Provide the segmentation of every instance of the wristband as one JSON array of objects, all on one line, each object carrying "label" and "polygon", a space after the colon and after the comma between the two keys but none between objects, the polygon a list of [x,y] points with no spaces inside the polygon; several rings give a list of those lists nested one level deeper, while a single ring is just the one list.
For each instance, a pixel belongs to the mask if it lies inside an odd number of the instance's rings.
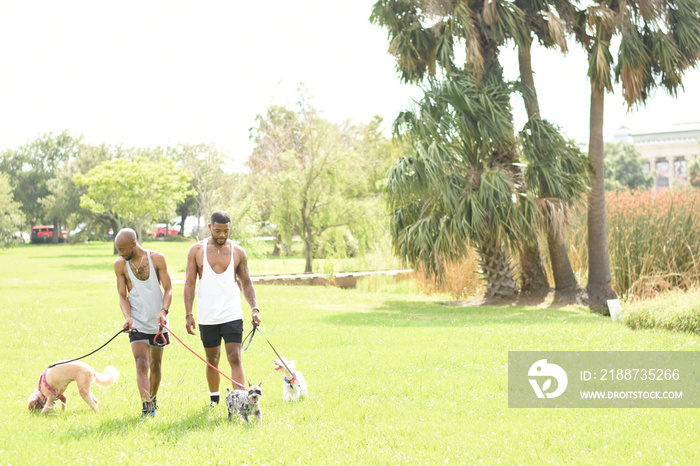
[{"label": "wristband", "polygon": [[260,311],[259,307],[255,306],[251,308],[251,312],[256,311],[258,311],[258,314]]},{"label": "wristband", "polygon": [[164,307],[163,307],[161,309],[163,312],[164,310],[167,316],[169,311],[168,308]]}]

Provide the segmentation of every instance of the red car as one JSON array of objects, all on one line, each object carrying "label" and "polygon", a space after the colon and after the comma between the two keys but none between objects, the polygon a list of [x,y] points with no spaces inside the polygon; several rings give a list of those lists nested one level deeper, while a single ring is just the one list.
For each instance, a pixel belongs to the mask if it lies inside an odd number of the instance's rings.
[{"label": "red car", "polygon": [[180,233],[179,229],[170,228],[166,230],[166,226],[164,225],[158,225],[158,228],[153,234],[154,237],[165,237],[167,231],[167,236],[169,236],[176,235]]},{"label": "red car", "polygon": [[[34,226],[31,231],[30,236],[30,241],[33,243],[50,243],[53,236],[53,226]],[[59,238],[59,242],[64,242],[67,235],[66,229],[61,228],[61,234]]]}]

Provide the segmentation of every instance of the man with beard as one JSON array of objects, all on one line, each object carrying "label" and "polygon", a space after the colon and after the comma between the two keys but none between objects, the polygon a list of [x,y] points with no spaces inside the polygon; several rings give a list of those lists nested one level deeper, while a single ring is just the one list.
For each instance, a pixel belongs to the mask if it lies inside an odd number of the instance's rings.
[{"label": "man with beard", "polygon": [[[186,328],[189,334],[195,335],[195,320],[193,314],[196,281],[199,277],[199,288],[197,294],[197,322],[207,361],[213,366],[218,368],[221,351],[221,340],[224,340],[226,354],[231,370],[231,379],[242,384],[246,381],[241,359],[241,346],[243,330],[243,315],[240,296],[241,290],[251,309],[253,325],[260,325],[260,311],[257,305],[255,291],[250,278],[245,250],[236,243],[228,239],[231,227],[231,218],[226,212],[218,211],[212,214],[209,226],[211,236],[193,245],[188,252],[184,290],[184,298],[186,313]],[[210,407],[214,408],[220,401],[220,377],[218,371],[207,365],[206,374],[210,395]]]},{"label": "man with beard", "polygon": [[145,249],[138,243],[136,232],[128,227],[119,231],[115,238],[115,244],[119,257],[114,263],[120,307],[125,319],[123,328],[128,331],[136,366],[137,383],[142,401],[142,415],[154,416],[157,412],[156,398],[161,378],[161,368],[163,349],[169,342],[169,335],[162,331],[162,326],[167,324],[167,317],[172,298],[172,286],[163,254]]}]

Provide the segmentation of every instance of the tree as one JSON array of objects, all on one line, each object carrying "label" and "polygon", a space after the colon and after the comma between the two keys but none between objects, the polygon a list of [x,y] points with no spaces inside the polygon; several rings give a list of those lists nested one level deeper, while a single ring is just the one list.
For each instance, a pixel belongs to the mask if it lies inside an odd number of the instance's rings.
[{"label": "tree", "polygon": [[[56,135],[52,133],[46,133],[15,151],[5,151],[0,162],[0,171],[9,174],[13,185],[13,193],[15,200],[19,202],[29,224],[45,223],[48,219],[54,226],[53,243],[58,241],[61,223],[64,219],[60,210],[47,210],[46,205],[41,201],[50,195],[49,183],[64,166],[78,154],[81,137],[73,137],[66,130]],[[48,205],[53,208],[53,203]]]},{"label": "tree", "polygon": [[250,134],[256,144],[247,164],[250,170],[251,185],[259,207],[261,220],[269,220],[277,224],[285,241],[289,243],[293,234],[301,235],[305,250],[305,273],[312,273],[312,260],[319,239],[328,229],[351,226],[367,216],[358,197],[352,195],[359,191],[364,180],[358,173],[357,153],[353,150],[355,139],[348,125],[335,125],[320,117],[314,109],[303,102],[297,112],[278,106],[271,106],[264,115],[257,116],[257,125]]},{"label": "tree", "polygon": [[606,191],[617,189],[628,189],[633,190],[639,188],[651,188],[654,184],[654,179],[652,175],[644,173],[644,161],[640,153],[632,144],[620,142],[616,144],[612,143],[605,143],[604,147],[605,187]]},{"label": "tree", "polygon": [[85,187],[80,188],[76,186],[74,178],[77,173],[84,174],[100,163],[120,156],[118,149],[105,145],[95,146],[80,142],[76,154],[64,165],[55,171],[55,177],[47,182],[48,193],[40,202],[49,216],[53,218],[60,218],[67,222],[71,218],[74,224],[91,221],[91,222],[103,220],[88,210],[80,208],[80,197],[87,191]]},{"label": "tree", "polygon": [[517,147],[509,104],[511,90],[501,79],[485,78],[477,82],[470,73],[454,74],[452,79],[442,82],[430,80],[423,99],[417,102],[413,111],[402,113],[397,120],[397,129],[411,140],[415,147],[413,154],[399,160],[390,171],[388,195],[392,213],[391,229],[395,247],[400,256],[412,263],[420,263],[432,274],[439,275],[445,260],[464,256],[470,243],[476,246],[488,297],[509,297],[518,291],[507,256],[506,243],[516,248],[517,240],[534,230],[531,220],[540,216],[533,200],[517,189],[522,180],[513,162]]},{"label": "tree", "polygon": [[140,240],[145,228],[159,217],[173,212],[176,204],[190,194],[189,187],[190,176],[184,171],[176,168],[172,161],[164,159],[157,162],[140,157],[131,160],[120,159],[102,162],[84,175],[76,174],[75,181],[77,186],[87,188],[87,192],[81,196],[81,206],[94,212],[106,216],[114,221],[118,230],[128,226],[134,228]]},{"label": "tree", "polygon": [[[460,69],[471,73],[476,81],[489,77],[503,81],[498,61],[498,47],[510,41],[518,47],[522,95],[529,118],[540,119],[529,48],[535,38],[546,47],[556,47],[566,52],[565,34],[575,17],[575,11],[568,1],[556,1],[476,2],[381,0],[374,4],[371,21],[384,26],[389,30],[390,52],[396,56],[398,69],[405,82],[421,82],[428,75],[435,75],[439,69],[445,80],[451,80]],[[532,235],[524,235],[519,241],[522,289],[535,292],[549,288],[540,252]],[[547,232],[556,290],[578,289],[568,258],[562,230]],[[564,137],[538,137],[538,144],[561,143],[561,147],[538,147],[543,153],[556,158],[561,151],[566,154],[573,154]],[[570,165],[552,160],[542,165],[556,170]],[[458,67],[455,49],[461,45],[464,51],[464,63]],[[545,218],[545,226],[564,225],[562,219]],[[556,192],[539,191],[539,196],[553,200]],[[521,183],[517,186],[520,191],[531,189],[527,184]],[[576,183],[562,190],[568,192],[582,184]],[[547,216],[563,209],[545,209]],[[532,125],[540,127],[547,122]],[[518,162],[517,152],[513,161]],[[551,124],[550,129],[559,132]],[[561,175],[551,174],[555,178]]]},{"label": "tree", "polygon": [[[682,84],[682,76],[685,70],[695,65],[700,55],[700,2],[696,0],[665,0],[661,3],[650,0],[639,0],[627,2],[611,2],[599,0],[578,14],[578,24],[575,30],[577,39],[589,54],[588,74],[591,85],[589,152],[591,179],[588,214],[588,251],[589,263],[587,292],[590,307],[606,312],[606,300],[617,297],[611,284],[605,213],[605,192],[603,122],[605,93],[613,91],[613,80],[621,84],[623,95],[628,105],[643,104],[654,88],[661,86],[674,95]],[[620,39],[616,65],[610,49],[613,36]]]},{"label": "tree", "polygon": [[16,231],[20,230],[23,223],[23,217],[19,203],[15,201],[10,186],[8,174],[0,173],[0,247],[6,247],[15,241],[14,234]]},{"label": "tree", "polygon": [[[228,180],[226,173],[222,169],[226,162],[226,155],[211,144],[199,144],[195,145],[181,144],[167,149],[168,156],[190,174],[194,200],[196,207],[197,216],[208,218],[215,209],[214,205],[220,205],[225,202],[225,197],[222,197],[221,193]],[[180,215],[183,216],[183,210],[186,206],[189,213],[189,204],[183,202],[180,206]],[[200,229],[200,238],[204,230]],[[184,225],[184,216],[181,225]]]},{"label": "tree", "polygon": [[[475,2],[452,2],[446,1],[426,2],[403,0],[379,0],[373,7],[371,21],[387,28],[389,32],[390,52],[397,58],[397,67],[404,81],[417,83],[423,81],[427,75],[435,75],[438,66],[448,82],[463,77],[455,62],[454,44],[465,44],[465,61],[463,66],[473,82],[491,81],[505,87],[498,57],[498,46],[511,39],[517,44],[525,44],[528,40],[523,11],[512,3],[494,2],[490,4]],[[482,244],[478,247],[484,275],[489,280],[495,276],[487,271],[500,271],[502,284],[490,283],[486,290],[500,289],[499,294],[517,295],[517,286],[511,286],[507,294],[502,286],[506,283],[511,283],[512,270],[504,246],[494,242],[504,240],[495,233],[490,238],[482,237]],[[523,234],[521,245],[521,261],[523,289],[548,288],[540,253],[531,235]],[[518,163],[517,145],[513,131],[501,141],[492,141],[491,151],[503,151],[493,157],[501,163]],[[512,120],[509,104],[505,117]],[[485,142],[487,136],[477,136]],[[496,254],[490,258],[484,256],[490,253]],[[525,188],[519,183],[518,190]]]},{"label": "tree", "polygon": [[579,286],[570,263],[565,240],[565,232],[570,208],[583,200],[588,181],[587,160],[573,141],[567,140],[556,127],[547,121],[535,116],[529,119],[520,134],[523,160],[526,164],[524,175],[528,190],[537,197],[539,207],[542,212],[555,285],[555,302],[579,302],[584,299],[583,291]]}]

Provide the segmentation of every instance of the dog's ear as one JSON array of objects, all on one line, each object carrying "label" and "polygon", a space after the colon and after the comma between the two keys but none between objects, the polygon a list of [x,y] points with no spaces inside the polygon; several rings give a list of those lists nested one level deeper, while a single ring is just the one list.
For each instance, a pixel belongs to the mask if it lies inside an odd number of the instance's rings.
[{"label": "dog's ear", "polygon": [[248,381],[248,385],[250,388],[251,384],[250,381]]},{"label": "dog's ear", "polygon": [[263,382],[261,382],[257,385],[261,387],[262,383]]},{"label": "dog's ear", "polygon": [[28,409],[31,410],[38,410],[42,409],[42,407],[38,402],[38,396],[36,392],[33,392],[30,396],[28,400]]}]

